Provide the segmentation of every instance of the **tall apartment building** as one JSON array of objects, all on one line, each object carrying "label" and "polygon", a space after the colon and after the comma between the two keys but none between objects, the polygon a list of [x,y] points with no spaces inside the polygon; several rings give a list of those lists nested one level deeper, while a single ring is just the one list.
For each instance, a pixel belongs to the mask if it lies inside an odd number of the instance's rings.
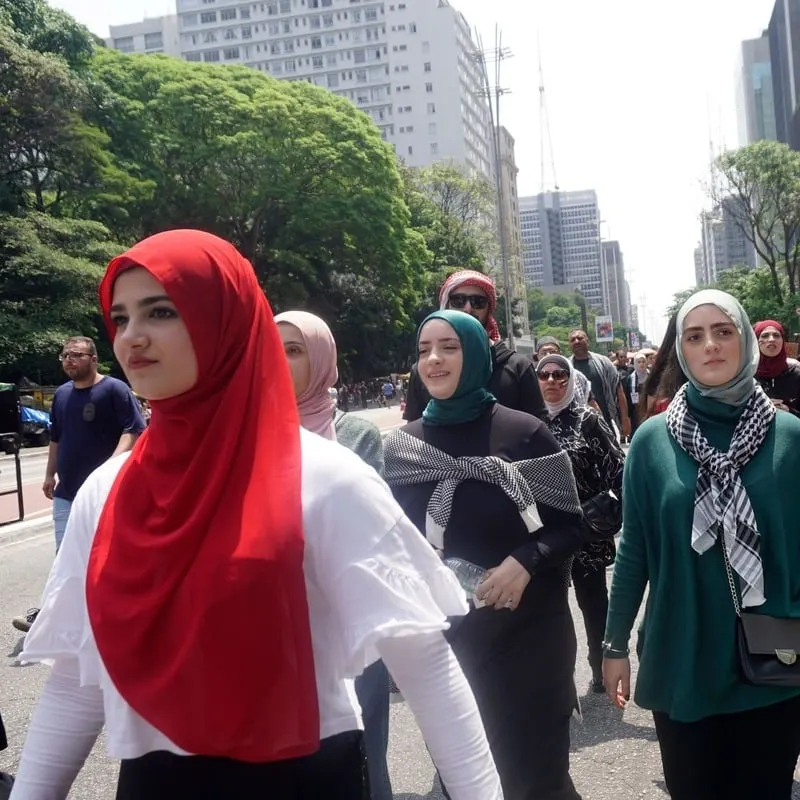
[{"label": "tall apartment building", "polygon": [[712,210],[703,212],[701,216],[701,232],[700,253],[696,255],[696,275],[698,279],[698,285],[706,285],[715,283],[723,272],[733,267],[744,266],[753,269],[756,265],[756,255],[755,250],[736,221],[735,198],[730,197],[723,200],[721,204]]},{"label": "tall apartment building", "polygon": [[[408,0],[404,1],[370,0],[177,0],[180,55],[188,61],[246,65],[279,79],[308,81],[353,101],[362,110],[370,115],[402,160],[410,166],[424,166],[447,159],[493,181],[490,118],[476,46],[465,18],[445,0]],[[115,46],[122,33],[116,27],[112,33]]]},{"label": "tall apartment building", "polygon": [[742,41],[737,72],[736,91],[737,121],[740,147],[761,140],[776,140],[777,136],[774,92],[769,37],[769,32],[765,31],[760,38]]},{"label": "tall apartment building", "polygon": [[631,322],[630,288],[625,276],[624,260],[619,241],[602,241],[603,267],[607,289],[608,304],[607,310],[616,325],[630,326]]},{"label": "tall apartment building", "polygon": [[776,121],[776,134],[779,141],[789,144],[794,149],[800,149],[800,34],[800,0],[776,0],[768,29],[770,54]]},{"label": "tall apartment building", "polygon": [[115,26],[110,26],[109,37],[106,41],[107,46],[125,53],[141,53],[145,54],[162,53],[173,56],[180,57],[181,53],[178,20],[177,15],[172,15],[145,19],[140,22]]},{"label": "tall apartment building", "polygon": [[[498,138],[500,161],[500,200],[502,204],[501,216],[503,227],[504,240],[514,297],[525,304],[527,290],[523,273],[519,202],[517,190],[517,176],[519,171],[515,159],[515,141],[507,129],[501,126],[495,132]],[[528,313],[522,313],[522,330],[527,333],[529,329]],[[504,284],[504,276],[498,276],[500,285]]]},{"label": "tall apartment building", "polygon": [[701,286],[706,283],[705,276],[705,263],[703,247],[702,243],[698,243],[698,246],[695,248],[694,253],[695,281],[697,286]]},{"label": "tall apartment building", "polygon": [[519,199],[524,279],[529,286],[546,288],[562,286],[579,286],[590,307],[603,312],[608,311],[607,292],[603,271],[599,225],[600,217],[596,193],[592,190],[569,192],[548,192]]}]

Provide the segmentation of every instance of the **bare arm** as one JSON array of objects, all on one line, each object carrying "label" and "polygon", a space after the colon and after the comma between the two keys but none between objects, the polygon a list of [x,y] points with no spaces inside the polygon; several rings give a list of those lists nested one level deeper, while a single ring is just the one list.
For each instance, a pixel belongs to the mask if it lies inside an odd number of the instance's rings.
[{"label": "bare arm", "polygon": [[122,434],[114,452],[111,457],[113,457],[132,450],[133,446],[141,433],[135,432],[137,433],[124,433]]},{"label": "bare arm", "polygon": [[55,479],[57,468],[58,446],[58,442],[51,441],[49,445],[48,458],[45,473],[45,478],[42,489],[44,494],[48,499],[52,499],[56,483]]}]

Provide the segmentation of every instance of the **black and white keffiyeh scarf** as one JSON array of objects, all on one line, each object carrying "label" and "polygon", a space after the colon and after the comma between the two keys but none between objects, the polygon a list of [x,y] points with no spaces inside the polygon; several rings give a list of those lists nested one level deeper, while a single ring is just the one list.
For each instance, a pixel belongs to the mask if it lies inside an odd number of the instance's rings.
[{"label": "black and white keffiyeh scarf", "polygon": [[680,447],[699,465],[692,532],[692,548],[699,554],[704,553],[715,544],[721,530],[729,561],[740,580],[743,606],[757,606],[765,603],[763,568],[760,552],[760,536],[751,503],[739,473],[756,454],[764,441],[776,412],[774,406],[762,389],[757,384],[736,426],[728,453],[724,453],[711,446],[688,408],[685,384],[670,404],[666,419],[668,430]]},{"label": "black and white keffiyeh scarf", "polygon": [[454,495],[460,483],[465,480],[475,480],[496,485],[514,502],[528,531],[532,533],[543,526],[537,507],[539,502],[569,513],[580,514],[581,509],[570,461],[565,452],[511,463],[496,457],[453,457],[402,430],[387,435],[384,443],[385,465],[385,479],[390,486],[396,486],[436,482],[436,487],[428,502],[426,518],[426,537],[435,548],[443,549],[444,532],[450,519]]}]

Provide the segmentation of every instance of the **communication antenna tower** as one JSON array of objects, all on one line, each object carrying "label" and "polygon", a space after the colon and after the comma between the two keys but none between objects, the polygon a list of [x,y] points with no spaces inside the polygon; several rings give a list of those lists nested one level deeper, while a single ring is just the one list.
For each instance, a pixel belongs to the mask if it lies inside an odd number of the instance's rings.
[{"label": "communication antenna tower", "polygon": [[538,65],[539,75],[539,111],[540,133],[540,155],[541,193],[545,192],[547,188],[546,167],[546,152],[549,151],[553,187],[555,191],[560,191],[557,179],[554,154],[547,103],[543,70],[540,38],[537,34]]}]

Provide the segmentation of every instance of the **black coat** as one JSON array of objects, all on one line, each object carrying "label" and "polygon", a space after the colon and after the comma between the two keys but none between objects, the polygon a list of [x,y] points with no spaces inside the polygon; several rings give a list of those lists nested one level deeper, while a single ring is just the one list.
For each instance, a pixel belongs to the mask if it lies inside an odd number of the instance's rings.
[{"label": "black coat", "polygon": [[[502,340],[492,347],[493,373],[487,388],[497,399],[500,405],[531,414],[544,420],[548,417],[533,363],[530,359],[511,350]],[[406,421],[413,422],[421,417],[430,397],[419,375],[416,364],[412,366],[407,393],[405,410],[403,416]]]}]

